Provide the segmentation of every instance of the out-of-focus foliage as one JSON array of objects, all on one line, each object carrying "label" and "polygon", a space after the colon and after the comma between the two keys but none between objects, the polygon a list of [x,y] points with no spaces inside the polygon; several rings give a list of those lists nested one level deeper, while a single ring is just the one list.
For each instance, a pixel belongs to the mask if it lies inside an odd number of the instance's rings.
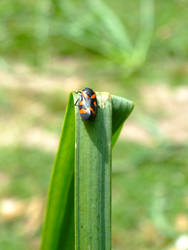
[{"label": "out-of-focus foliage", "polygon": [[153,0],[141,0],[140,27],[140,36],[139,34],[135,47],[132,43],[124,25],[111,7],[110,9],[107,4],[100,0],[94,1],[86,0],[88,1],[80,1],[80,6],[75,6],[75,2],[73,1],[59,3],[59,12],[61,13],[60,18],[64,12],[65,19],[62,25],[62,19],[58,20],[57,27],[61,27],[62,32],[66,37],[82,46],[102,55],[113,61],[133,67],[141,64],[144,60],[148,50],[152,35],[153,29],[153,21],[154,17],[153,8]]},{"label": "out-of-focus foliage", "polygon": [[[2,56],[10,55],[20,59],[26,58],[31,61],[36,62],[46,59],[50,55],[62,55],[65,53],[70,53],[88,50],[101,54],[109,59],[119,63],[134,67],[141,65],[145,60],[153,34],[155,38],[152,44],[156,52],[163,56],[167,53],[172,55],[179,54],[183,56],[187,55],[188,45],[186,31],[187,24],[186,11],[187,2],[183,0],[174,1],[168,0],[164,1],[158,0],[153,7],[153,0],[136,0],[132,2],[118,1],[104,1],[100,0],[94,1],[87,0],[77,1],[44,0],[38,1],[2,0],[0,3],[0,17],[1,21],[0,26],[0,51]],[[153,10],[155,5],[155,30],[153,30],[154,15]],[[161,51],[161,44],[163,48]]]}]

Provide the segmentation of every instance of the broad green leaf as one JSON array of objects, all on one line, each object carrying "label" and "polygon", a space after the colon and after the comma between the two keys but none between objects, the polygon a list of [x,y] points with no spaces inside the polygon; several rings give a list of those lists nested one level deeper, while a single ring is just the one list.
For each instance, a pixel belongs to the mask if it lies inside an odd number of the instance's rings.
[{"label": "broad green leaf", "polygon": [[99,107],[97,116],[95,122],[82,121],[77,110],[76,115],[76,171],[75,175],[76,179],[75,192],[75,214],[76,236],[76,250],[87,249],[98,250],[107,249],[111,249],[111,172],[111,149],[112,127],[112,112],[111,97],[107,94],[98,94],[98,103]]},{"label": "broad green leaf", "polygon": [[74,184],[73,180],[74,164],[74,159],[75,131],[74,108],[74,104],[73,100],[72,95],[70,95],[63,126],[58,150],[52,173],[49,189],[45,220],[43,228],[43,232],[41,248],[43,250],[50,250],[65,249],[69,250],[74,249]]},{"label": "broad green leaf", "polygon": [[117,140],[124,122],[128,117],[132,111],[134,107],[134,103],[124,98],[117,96],[112,96],[112,146],[114,146],[114,145]]},{"label": "broad green leaf", "polygon": [[124,121],[132,111],[133,107],[133,103],[121,97],[112,96],[107,93],[97,93],[97,99],[99,106],[98,112],[95,121],[83,121],[80,117],[78,107],[73,107],[78,97],[76,93],[70,95],[59,145],[58,151],[54,165],[49,189],[45,220],[43,227],[41,250],[81,250],[85,249],[98,250],[107,250],[111,249],[111,172],[112,142],[114,144],[118,137]]}]

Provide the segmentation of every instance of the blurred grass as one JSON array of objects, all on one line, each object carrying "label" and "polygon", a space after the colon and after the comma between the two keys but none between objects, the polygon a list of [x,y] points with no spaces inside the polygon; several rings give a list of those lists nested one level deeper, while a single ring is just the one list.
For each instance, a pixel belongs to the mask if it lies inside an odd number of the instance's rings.
[{"label": "blurred grass", "polygon": [[[120,144],[115,148],[113,164],[113,180],[114,194],[113,205],[114,231],[118,230],[122,236],[122,248],[117,249],[124,249],[129,245],[131,249],[140,249],[140,244],[144,244],[143,249],[165,249],[171,241],[172,243],[177,234],[176,229],[174,225],[176,216],[181,213],[187,213],[188,209],[186,204],[187,194],[187,159],[185,159],[188,147],[180,145],[159,145],[157,148],[153,149],[129,142]],[[136,240],[130,242],[128,236],[123,239],[123,232],[126,236],[128,231]],[[146,226],[149,221],[152,226],[149,231],[143,231]],[[119,160],[123,154],[125,155],[122,160]],[[130,204],[127,206],[124,204]]]},{"label": "blurred grass", "polygon": [[[140,1],[136,0],[131,2],[129,1],[106,1],[107,6],[100,1],[93,3],[93,1],[78,1],[77,4],[73,1],[64,1],[66,2],[45,0],[37,1],[2,0],[0,4],[1,31],[0,38],[0,51],[2,58],[12,57],[18,60],[26,59],[26,61],[34,63],[44,62],[52,55],[79,54],[88,52],[88,49],[98,53],[101,47],[100,53],[105,54],[108,47],[107,45],[116,47],[109,47],[109,53],[113,54],[114,48],[118,57],[118,46],[121,53],[121,47],[126,45],[125,54],[128,53],[138,39],[139,27],[141,25],[140,35],[141,33],[140,42],[136,44],[137,50],[140,46],[145,50],[147,43],[152,39],[146,36],[151,33],[149,25],[152,26],[151,8],[147,5],[152,3],[145,0]],[[168,0],[164,1],[160,0],[155,3],[156,20],[155,23],[154,38],[152,42],[153,53],[151,52],[152,57],[162,57],[177,56],[183,58],[187,56],[188,50],[186,30],[187,24],[186,11],[187,5],[187,1],[181,0],[174,1]],[[65,26],[65,16],[70,20],[73,13],[75,19],[75,10],[77,14],[81,13],[82,19],[77,20],[77,29],[73,35],[70,21],[69,26]],[[104,45],[100,44],[105,35],[107,39]],[[91,28],[85,35],[83,34],[85,28]],[[140,3],[142,10],[139,20],[139,7]],[[123,27],[118,20],[118,16],[125,26]],[[90,32],[100,32],[93,36]],[[136,58],[140,52],[136,50]],[[123,30],[126,28],[129,35]],[[84,24],[84,20],[88,20],[88,22]],[[72,6],[77,6],[77,10]],[[87,16],[83,17],[86,13],[87,9]],[[82,28],[83,24],[87,27]]]},{"label": "blurred grass", "polygon": [[28,148],[21,145],[14,145],[16,146],[1,147],[0,152],[1,150],[0,158],[1,166],[1,170],[3,173],[8,175],[11,180],[11,185],[8,185],[7,188],[0,190],[0,196],[9,196],[9,194],[23,198],[31,197],[34,194],[45,194],[48,186],[48,180],[50,167],[53,162],[53,155],[48,152],[43,151],[35,148]]},{"label": "blurred grass", "polygon": [[[124,249],[128,246],[132,249],[139,249],[141,243],[143,249],[148,249],[151,243],[154,249],[162,249],[176,238],[177,232],[174,226],[174,220],[179,214],[188,212],[187,203],[186,205],[188,184],[187,175],[187,157],[188,147],[181,145],[167,145],[165,148],[162,144],[155,148],[145,147],[136,143],[128,142],[122,142],[117,144],[113,153],[113,206],[112,213],[113,223],[112,232],[114,249]],[[5,147],[0,149],[1,153],[0,157],[1,167],[1,172],[6,173],[12,181],[8,186],[1,189],[0,197],[16,197],[21,200],[38,195],[44,195],[47,189],[49,178],[50,169],[53,159],[53,155],[35,149],[16,146],[12,147]],[[37,236],[29,236],[23,234],[20,237],[18,228],[25,224],[23,216],[21,226],[18,220],[1,224],[1,238],[0,245],[1,249],[25,249],[24,248],[30,249],[31,243]],[[154,236],[150,236],[150,232],[144,231],[144,227],[147,227],[148,220],[152,226],[151,231],[154,230]],[[10,230],[12,233],[11,240],[8,241],[3,235],[9,234]],[[159,206],[161,199],[163,200],[162,208]],[[129,240],[134,236],[134,241]],[[27,241],[28,236],[31,241]]]}]

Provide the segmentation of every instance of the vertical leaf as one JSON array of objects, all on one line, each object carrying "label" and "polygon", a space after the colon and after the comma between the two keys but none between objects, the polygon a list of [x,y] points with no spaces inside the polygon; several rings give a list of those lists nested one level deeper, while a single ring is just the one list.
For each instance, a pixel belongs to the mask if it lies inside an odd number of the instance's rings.
[{"label": "vertical leaf", "polygon": [[76,235],[76,250],[89,249],[95,250],[111,249],[111,148],[112,126],[112,112],[111,97],[107,94],[98,95],[98,101],[99,107],[97,116],[94,122],[86,121],[82,121],[77,110],[76,117],[76,174],[75,172],[76,180],[75,199],[76,207],[75,211]]},{"label": "vertical leaf", "polygon": [[61,136],[58,150],[52,174],[48,196],[45,220],[43,227],[43,233],[41,246],[41,250],[81,250],[85,249],[98,250],[107,250],[111,249],[111,155],[111,148],[117,139],[124,121],[132,111],[133,107],[133,103],[123,98],[109,95],[108,93],[97,93],[97,99],[99,106],[98,113],[95,121],[83,121],[80,117],[78,108],[74,108],[73,95],[76,102],[77,94],[70,95]]},{"label": "vertical leaf", "polygon": [[74,156],[75,148],[74,150],[75,141],[75,137],[74,135],[75,131],[74,108],[74,104],[72,95],[70,95],[68,104],[61,135],[60,140],[59,146],[54,165],[51,178],[48,195],[48,199],[47,203],[45,221],[43,227],[43,233],[42,237],[41,250],[52,250],[63,249],[69,250],[74,249],[74,181],[73,183]]}]

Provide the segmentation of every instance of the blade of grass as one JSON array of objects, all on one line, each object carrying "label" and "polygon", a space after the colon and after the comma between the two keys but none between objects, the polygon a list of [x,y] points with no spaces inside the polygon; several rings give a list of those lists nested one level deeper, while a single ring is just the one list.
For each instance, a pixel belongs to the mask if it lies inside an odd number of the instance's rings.
[{"label": "blade of grass", "polygon": [[[45,221],[44,223],[41,250],[75,250],[92,249],[102,250],[111,248],[111,150],[112,138],[114,143],[118,136],[123,123],[132,110],[133,104],[125,99],[113,96],[113,97],[106,93],[101,94],[97,92],[97,99],[100,107],[95,121],[85,121],[81,120],[77,107],[75,116],[73,97],[71,93],[68,105],[56,160],[54,166],[49,190]],[[75,182],[75,193],[74,188],[73,175]],[[78,95],[74,94],[75,101]],[[73,171],[75,165],[75,172]]]},{"label": "blade of grass", "polygon": [[91,12],[100,20],[100,24],[103,28],[103,32],[106,31],[106,35],[108,39],[112,41],[113,44],[122,49],[125,51],[130,52],[132,49],[132,45],[125,27],[122,23],[118,16],[115,13],[104,1],[100,0],[93,1],[91,0],[86,0],[87,3]]},{"label": "blade of grass", "polygon": [[133,62],[131,62],[137,66],[137,67],[141,65],[145,62],[152,39],[154,28],[154,0],[141,0],[140,5],[140,30],[138,36],[138,38],[136,42],[135,47],[133,50]]},{"label": "blade of grass", "polygon": [[86,249],[90,246],[94,250],[106,250],[111,249],[111,160],[112,140],[115,144],[123,123],[133,109],[133,104],[125,99],[120,97],[112,96],[106,93],[96,95],[98,96],[99,110],[95,122],[82,121],[78,111],[76,114],[76,153],[75,182],[75,216],[76,246],[76,250]]},{"label": "blade of grass", "polygon": [[74,110],[73,106],[74,106],[72,95],[70,95],[63,126],[58,150],[53,168],[52,175],[49,188],[47,205],[46,210],[45,222],[44,222],[42,239],[41,250],[50,250],[65,249],[69,250],[74,249],[74,194],[73,174],[74,166],[74,151],[75,139],[74,135],[75,131]]},{"label": "blade of grass", "polygon": [[63,1],[61,8],[65,18],[63,22],[61,20],[55,24],[53,29],[56,33],[59,32],[74,42],[84,47],[100,54],[110,60],[123,66],[123,69],[126,65],[126,74],[127,76],[142,65],[146,59],[152,39],[154,24],[154,0],[140,0],[140,24],[139,33],[135,42],[135,46],[132,44],[130,36],[118,15],[106,4],[104,0],[86,0],[77,4],[73,1]]},{"label": "blade of grass", "polygon": [[118,138],[125,120],[126,120],[131,113],[134,107],[134,103],[124,98],[117,96],[112,96],[112,146],[114,146]]},{"label": "blade of grass", "polygon": [[62,2],[61,10],[64,17],[64,21],[60,20],[54,24],[54,30],[65,36],[69,39],[84,47],[94,51],[103,55],[111,60],[119,61],[120,60],[128,60],[132,51],[132,45],[125,27],[124,26],[119,18],[115,13],[105,2],[100,0],[94,1],[87,0],[78,5],[73,1],[66,1]]},{"label": "blade of grass", "polygon": [[82,121],[77,110],[76,117],[76,169],[75,178],[76,176],[75,193],[75,218],[76,228],[75,226],[76,234],[76,250],[87,249],[98,250],[107,249],[111,249],[111,147],[112,125],[112,114],[111,97],[107,94],[98,95],[98,100],[99,108],[96,120],[94,122]]}]

